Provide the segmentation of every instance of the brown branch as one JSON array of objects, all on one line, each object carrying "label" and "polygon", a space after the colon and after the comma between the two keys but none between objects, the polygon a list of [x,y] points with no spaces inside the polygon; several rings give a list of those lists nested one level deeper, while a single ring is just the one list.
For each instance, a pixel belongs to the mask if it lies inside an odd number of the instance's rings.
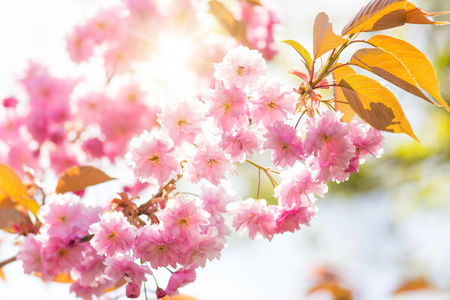
[{"label": "brown branch", "polygon": [[0,263],[0,269],[4,267],[6,265],[17,260],[16,256],[14,256],[1,262]]},{"label": "brown branch", "polygon": [[167,184],[160,188],[160,189],[151,199],[139,206],[138,211],[138,215],[147,214],[149,208],[155,204],[155,199],[160,198],[163,196],[165,191],[167,192],[169,190],[170,186],[175,184],[181,176],[182,175],[178,175],[178,177],[179,178],[170,180]]}]

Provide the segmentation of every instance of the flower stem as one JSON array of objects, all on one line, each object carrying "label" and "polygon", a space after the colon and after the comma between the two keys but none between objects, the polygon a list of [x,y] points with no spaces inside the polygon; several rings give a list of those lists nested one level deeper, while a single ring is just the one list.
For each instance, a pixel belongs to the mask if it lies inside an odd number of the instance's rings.
[{"label": "flower stem", "polygon": [[0,263],[0,269],[4,267],[6,265],[17,260],[16,256],[14,256],[1,262]]}]

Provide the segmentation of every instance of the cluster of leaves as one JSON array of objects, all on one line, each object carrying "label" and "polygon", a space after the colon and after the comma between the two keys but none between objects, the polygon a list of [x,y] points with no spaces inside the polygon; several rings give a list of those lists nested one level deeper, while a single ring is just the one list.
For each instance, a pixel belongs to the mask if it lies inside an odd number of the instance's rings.
[{"label": "cluster of leaves", "polygon": [[[352,66],[355,66],[370,72],[412,94],[438,106],[443,106],[446,110],[450,109],[440,94],[438,81],[432,65],[425,55],[415,47],[406,41],[386,35],[375,35],[366,40],[357,39],[361,33],[379,31],[401,26],[407,23],[443,25],[449,23],[431,20],[430,17],[447,13],[447,12],[432,13],[424,10],[405,0],[387,0],[381,1],[373,0],[359,11],[357,15],[344,27],[340,36],[334,33],[328,17],[323,11],[315,18],[314,31],[313,56],[297,42],[292,40],[283,41],[292,46],[301,56],[308,75],[302,77],[307,85],[298,89],[304,101],[308,100],[316,89],[333,88],[335,109],[344,113],[343,121],[349,122],[356,114],[369,124],[379,130],[397,133],[405,133],[417,140],[415,135],[396,97],[390,90],[374,79],[357,73]],[[350,44],[361,43],[372,47],[357,50],[347,63],[338,63],[341,54]],[[329,56],[316,72],[317,60],[329,52]],[[323,80],[332,75],[335,83],[324,85]]]}]

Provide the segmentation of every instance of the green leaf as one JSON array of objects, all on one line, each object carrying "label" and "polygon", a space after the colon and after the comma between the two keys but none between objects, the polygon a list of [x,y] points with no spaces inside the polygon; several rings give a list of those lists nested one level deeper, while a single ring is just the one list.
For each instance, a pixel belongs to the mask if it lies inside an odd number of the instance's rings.
[{"label": "green leaf", "polygon": [[282,42],[287,44],[294,48],[300,55],[302,58],[306,68],[307,68],[308,72],[312,69],[313,62],[311,57],[308,51],[301,45],[297,42],[293,40],[284,40]]},{"label": "green leaf", "polygon": [[115,179],[107,175],[102,171],[94,167],[90,166],[74,166],[65,171],[60,177],[55,191],[57,193],[76,192],[84,189],[87,187],[91,186]]},{"label": "green leaf", "polygon": [[376,81],[366,76],[355,74],[343,77],[339,82],[337,88],[342,88],[342,92],[352,108],[363,120],[375,128],[379,130],[397,133],[405,133],[418,141],[402,109],[400,104],[393,93]]}]

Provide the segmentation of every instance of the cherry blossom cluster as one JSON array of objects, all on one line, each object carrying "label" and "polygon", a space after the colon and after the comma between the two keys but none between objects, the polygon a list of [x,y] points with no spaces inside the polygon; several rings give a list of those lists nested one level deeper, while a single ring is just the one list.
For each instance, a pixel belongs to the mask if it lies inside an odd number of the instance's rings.
[{"label": "cherry blossom cluster", "polygon": [[[247,161],[266,173],[274,185],[274,195],[279,204],[268,206],[265,199],[258,197],[240,201],[236,209],[232,209],[233,226],[238,232],[247,229],[252,240],[259,234],[270,241],[274,234],[298,230],[302,224],[307,225],[316,211],[314,203],[317,196],[323,197],[327,190],[326,184],[331,181],[342,182],[348,179],[351,172],[358,172],[360,164],[368,154],[378,158],[382,154],[383,138],[380,132],[361,121],[353,121],[347,124],[341,121],[342,113],[328,110],[307,118],[303,123],[299,123],[299,114],[295,114],[295,108],[299,106],[300,96],[293,88],[284,84],[278,79],[267,79],[266,74],[266,63],[258,51],[240,46],[229,51],[222,62],[215,64],[215,88],[205,92],[201,99],[186,99],[165,107],[159,117],[160,127],[150,132],[146,131],[130,142],[130,150],[125,157],[136,175],[141,181],[160,186],[169,181],[183,176],[194,184],[205,180],[216,186],[223,183],[236,171],[236,164]],[[262,167],[247,159],[253,155],[261,154],[266,151],[271,154],[271,164],[277,171]],[[273,173],[280,173],[280,184],[276,183]]]},{"label": "cherry blossom cluster", "polygon": [[[302,225],[309,225],[311,218],[316,214],[315,197],[324,197],[329,181],[345,182],[351,173],[356,173],[368,154],[377,158],[382,154],[383,138],[380,132],[361,121],[342,122],[340,112],[319,109],[311,111],[298,91],[275,78],[266,78],[267,65],[261,53],[241,45],[230,50],[221,62],[214,65],[214,88],[205,91],[200,98],[177,99],[152,112],[153,121],[139,137],[132,138],[125,158],[137,178],[146,185],[158,188],[159,192],[139,207],[124,193],[105,209],[88,207],[82,204],[78,196],[52,195],[47,203],[40,208],[38,216],[43,225],[37,234],[29,234],[20,246],[19,259],[23,261],[25,273],[40,273],[43,278],[53,278],[61,273],[70,274],[75,281],[70,289],[85,300],[101,294],[109,287],[118,286],[123,280],[126,284],[126,295],[130,298],[138,297],[149,275],[155,276],[157,298],[176,295],[179,288],[195,280],[195,269],[206,265],[207,260],[219,259],[231,231],[227,224],[228,214],[232,226],[238,233],[247,230],[250,240],[260,236],[270,240],[277,234],[299,230]],[[254,197],[236,201],[229,179],[237,173],[237,166],[244,163],[253,164],[261,177],[262,173],[270,179],[277,205],[268,205],[266,199],[260,197],[259,185]],[[176,183],[181,180],[201,186],[201,195],[177,191]],[[159,269],[168,269],[172,274],[165,289],[158,285],[155,271]],[[269,167],[264,167],[250,160],[266,153],[270,155]],[[86,121],[99,116],[85,112]],[[132,99],[138,104],[139,96]]]}]

